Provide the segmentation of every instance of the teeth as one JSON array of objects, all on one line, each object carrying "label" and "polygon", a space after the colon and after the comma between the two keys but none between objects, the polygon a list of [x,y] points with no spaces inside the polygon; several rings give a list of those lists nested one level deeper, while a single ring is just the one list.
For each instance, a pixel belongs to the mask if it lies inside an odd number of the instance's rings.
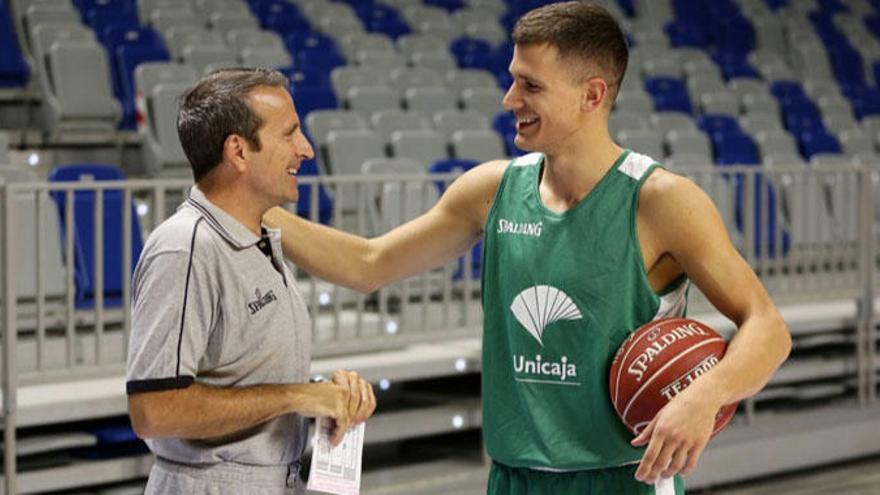
[{"label": "teeth", "polygon": [[293,168],[289,168],[288,170],[288,174],[292,176],[296,176],[298,172],[298,170]]},{"label": "teeth", "polygon": [[518,119],[518,123],[524,125],[530,124],[536,122],[538,119],[534,117],[530,118],[522,118]]}]

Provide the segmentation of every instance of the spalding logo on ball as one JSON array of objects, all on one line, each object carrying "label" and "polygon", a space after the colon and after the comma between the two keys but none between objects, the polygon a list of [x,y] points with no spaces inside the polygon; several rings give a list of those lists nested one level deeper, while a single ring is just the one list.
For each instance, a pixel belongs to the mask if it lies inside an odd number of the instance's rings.
[{"label": "spalding logo on ball", "polygon": [[[650,322],[636,330],[621,346],[612,362],[609,379],[609,388],[611,400],[616,412],[628,429],[637,435],[646,427],[663,406],[721,360],[725,352],[727,345],[723,338],[711,328],[697,321],[684,318],[670,318]],[[736,411],[736,403],[721,407],[716,417],[713,436],[727,425]]]}]

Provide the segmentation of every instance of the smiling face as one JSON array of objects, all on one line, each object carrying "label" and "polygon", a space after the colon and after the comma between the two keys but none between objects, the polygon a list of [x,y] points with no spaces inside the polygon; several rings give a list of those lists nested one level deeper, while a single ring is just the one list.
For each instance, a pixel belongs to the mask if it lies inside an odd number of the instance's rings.
[{"label": "smiling face", "polygon": [[302,131],[292,98],[287,90],[280,87],[258,86],[248,94],[248,103],[263,123],[258,132],[260,147],[258,151],[251,146],[247,146],[248,175],[246,179],[253,190],[273,206],[287,202],[295,202],[298,198],[296,175],[303,161],[314,158],[314,150]]},{"label": "smiling face", "polygon": [[561,150],[574,138],[582,127],[586,116],[583,110],[587,89],[587,83],[579,83],[571,64],[560,58],[556,47],[548,43],[534,45],[516,46],[509,69],[514,81],[503,99],[504,107],[516,115],[516,133],[515,144],[521,149],[552,154]]}]

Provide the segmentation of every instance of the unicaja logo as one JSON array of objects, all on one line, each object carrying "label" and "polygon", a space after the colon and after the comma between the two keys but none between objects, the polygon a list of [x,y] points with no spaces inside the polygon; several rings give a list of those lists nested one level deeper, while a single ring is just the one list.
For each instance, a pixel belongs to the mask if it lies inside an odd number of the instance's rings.
[{"label": "unicaja logo", "polygon": [[561,320],[579,320],[583,318],[581,313],[572,299],[559,289],[546,285],[538,285],[523,290],[515,297],[510,309],[517,320],[543,348],[543,334],[546,327],[552,323]]},{"label": "unicaja logo", "polygon": [[[552,323],[562,320],[582,320],[583,316],[572,299],[559,289],[546,285],[538,285],[523,290],[515,298],[510,308],[517,320],[528,333],[543,348],[543,339],[546,328]],[[513,354],[513,363],[516,381],[523,382],[568,385],[581,385],[567,380],[577,377],[576,365],[568,360],[568,356],[562,356],[557,360],[548,359],[537,353],[532,359],[523,355]]]}]

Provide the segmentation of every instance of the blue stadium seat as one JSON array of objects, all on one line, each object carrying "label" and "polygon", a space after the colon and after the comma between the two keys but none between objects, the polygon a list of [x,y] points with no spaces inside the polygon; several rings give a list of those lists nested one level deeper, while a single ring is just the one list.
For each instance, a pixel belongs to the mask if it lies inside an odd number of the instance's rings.
[{"label": "blue stadium seat", "polygon": [[645,80],[645,89],[651,96],[654,103],[655,111],[659,112],[670,111],[692,114],[692,107],[690,98],[684,82],[680,79],[667,77],[653,77]]},{"label": "blue stadium seat", "polygon": [[412,31],[409,26],[396,9],[387,5],[361,1],[355,3],[354,7],[356,15],[358,16],[367,31],[381,33],[395,39],[402,35],[411,33]]},{"label": "blue stadium seat", "polygon": [[764,0],[765,2],[771,10],[771,11],[775,12],[782,8],[788,6],[790,0]]},{"label": "blue stadium seat", "polygon": [[330,89],[331,86],[329,73],[321,70],[316,70],[305,67],[299,68],[291,66],[292,67],[279,68],[279,71],[286,75],[289,79],[292,87],[295,90],[308,87],[313,88],[323,88]]},{"label": "blue stadium seat", "polygon": [[136,0],[72,0],[72,2],[76,8],[83,12],[87,12],[90,8],[99,7],[109,7],[121,11],[130,11],[132,10],[136,12]]},{"label": "blue stadium seat", "polygon": [[710,34],[706,28],[698,24],[688,24],[677,21],[671,21],[666,24],[664,28],[672,46],[677,47],[683,47],[708,48],[710,44]]},{"label": "blue stadium seat", "polygon": [[818,112],[804,111],[785,111],[784,123],[787,130],[796,135],[805,131],[824,129],[824,125]]},{"label": "blue stadium seat", "polygon": [[365,26],[368,31],[378,33],[384,34],[394,39],[412,33],[412,30],[405,20],[399,18],[395,19],[371,19]]},{"label": "blue stadium seat", "polygon": [[115,56],[112,60],[112,65],[118,84],[117,96],[122,104],[123,116],[119,125],[120,129],[136,129],[136,108],[135,99],[136,93],[134,73],[138,65],[145,62],[156,61],[169,61],[170,57],[164,47],[157,47],[153,45],[129,44],[121,44],[116,47]]},{"label": "blue stadium seat", "polygon": [[133,5],[123,2],[112,3],[103,4],[95,4],[87,7],[80,10],[83,18],[83,22],[94,29],[96,33],[100,33],[105,26],[112,25],[122,25],[134,27],[139,25],[136,8]]},{"label": "blue stadium seat", "polygon": [[464,0],[424,0],[424,5],[439,7],[451,12],[464,8],[466,4]]},{"label": "blue stadium seat", "polygon": [[305,31],[301,32],[295,32],[287,34],[284,38],[285,43],[289,51],[294,54],[302,50],[328,51],[332,51],[339,54],[339,50],[335,41],[330,37],[322,33],[315,31]]},{"label": "blue stadium seat", "polygon": [[[299,198],[297,202],[297,211],[298,215],[304,218],[311,219],[316,218],[321,224],[330,224],[333,214],[333,203],[323,184],[319,184],[315,186],[302,184],[298,184]],[[316,177],[321,175],[315,158],[303,162],[298,173],[298,177],[308,176],[312,176]],[[316,188],[318,193],[317,202],[317,214],[312,213],[312,191]]]},{"label": "blue stadium seat", "polygon": [[880,91],[874,88],[855,85],[849,87],[846,93],[850,100],[855,114],[859,120],[867,116],[880,114]]},{"label": "blue stadium seat", "polygon": [[[481,276],[482,260],[482,241],[480,241],[471,248],[471,280],[480,280]],[[459,260],[455,271],[452,276],[453,281],[458,281],[464,279],[464,266],[465,260],[463,256]]]},{"label": "blue stadium seat", "polygon": [[492,124],[493,129],[503,136],[509,132],[516,132],[516,118],[513,113],[505,111],[497,114],[493,119]]},{"label": "blue stadium seat", "polygon": [[[513,79],[510,73],[505,69],[504,71],[495,73],[496,78],[498,82],[498,85],[501,90],[506,93],[509,89],[513,83]],[[509,58],[508,61],[509,64]]]},{"label": "blue stadium seat", "polygon": [[[790,234],[784,227],[781,231],[782,239],[777,239],[777,194],[773,185],[767,182],[761,174],[755,174],[753,188],[754,215],[752,227],[754,251],[757,256],[762,256],[772,259],[776,257],[781,242],[781,255],[785,256],[790,250]],[[736,229],[742,234],[746,228],[744,220],[744,203],[746,199],[746,177],[742,174],[736,174],[734,178],[734,212]],[[763,221],[766,215],[766,223]]]},{"label": "blue stadium seat", "polygon": [[507,32],[512,32],[513,29],[517,20],[521,17],[522,13],[512,9],[510,9],[500,17],[499,21],[501,25],[505,28]]},{"label": "blue stadium seat", "polygon": [[865,24],[870,32],[876,39],[880,39],[880,14],[876,14],[865,17]]},{"label": "blue stadium seat", "polygon": [[493,129],[501,136],[505,146],[505,150],[508,156],[517,156],[519,150],[514,146],[514,140],[516,133],[515,120],[516,122],[515,116],[509,112],[503,112],[496,115],[493,120],[492,125]]},{"label": "blue stadium seat", "polygon": [[[747,54],[755,48],[755,35],[753,27],[751,23],[739,14],[738,17],[726,17],[724,23],[716,23],[714,31],[715,45],[718,50],[728,53],[732,53]],[[709,7],[715,4],[710,2]]]},{"label": "blue stadium seat", "polygon": [[251,1],[251,7],[261,26],[265,29],[275,31],[283,36],[287,34],[306,32],[311,31],[311,25],[307,19],[294,4],[279,0],[271,0],[267,1]]},{"label": "blue stadium seat", "polygon": [[296,4],[282,0],[247,0],[252,11],[259,21],[263,21],[268,17],[274,15],[285,15],[298,18],[305,18]]},{"label": "blue stadium seat", "polygon": [[733,133],[723,134],[721,138],[712,139],[715,153],[715,162],[719,165],[760,165],[761,161],[757,147],[753,140],[745,134],[741,133]]},{"label": "blue stadium seat", "polygon": [[711,56],[719,67],[723,77],[727,80],[738,78],[751,78],[760,79],[760,75],[755,68],[751,66],[747,60],[747,56],[748,52],[730,51],[717,51]]},{"label": "blue stadium seat", "polygon": [[71,450],[71,454],[78,458],[94,460],[127,457],[144,454],[150,451],[144,442],[138,438],[128,421],[108,420],[87,429],[88,433],[95,437],[95,445],[90,447],[82,447]]},{"label": "blue stadium seat", "polygon": [[297,111],[300,118],[304,118],[309,112],[319,109],[334,109],[338,107],[336,96],[332,89],[326,87],[322,88],[316,87],[302,87],[300,88],[293,88],[293,96]]},{"label": "blue stadium seat", "polygon": [[715,48],[721,51],[745,54],[753,50],[756,45],[754,29],[749,19],[744,17],[738,4],[730,0],[716,0],[711,2],[702,2],[708,15],[706,19],[710,27]]},{"label": "blue stadium seat", "polygon": [[781,80],[770,83],[770,91],[773,96],[776,97],[782,107],[786,108],[790,106],[802,106],[804,101],[809,102],[810,100],[799,81]]},{"label": "blue stadium seat", "polygon": [[[76,288],[76,307],[84,309],[93,308],[95,303],[94,217],[95,191],[79,191],[74,193],[74,276]],[[103,193],[103,243],[104,301],[106,307],[118,307],[127,302],[122,300],[123,290],[123,237],[123,191],[111,188]],[[119,168],[108,165],[86,164],[61,165],[51,171],[48,178],[49,182],[75,182],[86,179],[97,181],[125,180],[125,175]],[[138,218],[132,205],[128,212],[131,216],[131,271],[135,267],[143,246]],[[66,193],[57,191],[50,193],[58,209],[62,243],[68,234],[65,230]]]},{"label": "blue stadium seat", "polygon": [[12,16],[5,3],[0,4],[0,87],[22,87],[26,85],[29,77],[29,70],[27,64],[24,59],[22,53],[12,21]]},{"label": "blue stadium seat", "polygon": [[623,12],[627,17],[633,17],[636,15],[635,8],[635,0],[618,0],[617,3]]},{"label": "blue stadium seat", "polygon": [[479,53],[491,57],[492,47],[487,40],[465,37],[460,37],[451,41],[449,45],[449,50],[455,57],[460,67],[466,67],[465,62]]},{"label": "blue stadium seat", "polygon": [[737,120],[734,116],[719,114],[707,114],[698,118],[697,123],[699,129],[706,133],[713,142],[728,134],[743,133]]},{"label": "blue stadium seat", "polygon": [[294,54],[294,67],[307,67],[319,71],[325,72],[329,74],[334,68],[346,65],[346,60],[339,52],[334,49],[320,48],[302,49],[290,52]]},{"label": "blue stadium seat", "polygon": [[842,153],[842,149],[840,144],[836,137],[827,132],[824,128],[811,131],[804,131],[796,136],[801,154],[807,159],[811,158],[813,155],[823,153]]}]

